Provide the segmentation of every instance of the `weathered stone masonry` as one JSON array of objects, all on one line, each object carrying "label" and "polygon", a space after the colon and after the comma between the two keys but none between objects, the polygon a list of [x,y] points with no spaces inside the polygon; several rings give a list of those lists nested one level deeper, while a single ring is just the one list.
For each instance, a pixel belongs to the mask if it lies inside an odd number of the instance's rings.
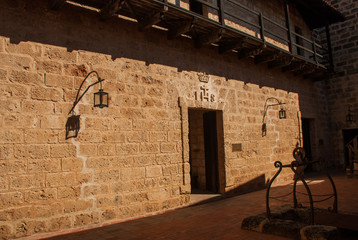
[{"label": "weathered stone masonry", "polygon": [[349,105],[351,105],[351,109],[357,117],[357,97],[358,90],[357,86],[358,78],[358,34],[357,30],[358,16],[358,3],[355,1],[331,1],[332,4],[344,14],[347,18],[346,22],[334,24],[330,28],[332,39],[332,46],[335,70],[336,74],[327,81],[327,94],[329,110],[330,112],[332,135],[331,135],[334,158],[336,161],[336,165],[339,165],[348,167],[345,158],[345,151],[343,131],[356,131],[357,127],[357,121],[351,123],[346,121],[346,116],[348,113]]},{"label": "weathered stone masonry", "polygon": [[[135,31],[136,23],[116,18],[103,22],[99,21],[96,12],[68,4],[60,11],[51,11],[43,1],[1,1],[0,30],[0,238],[16,238],[57,231],[91,227],[153,213],[185,205],[189,202],[191,189],[188,109],[222,110],[222,128],[224,141],[222,147],[223,173],[220,177],[222,191],[239,190],[247,191],[264,184],[275,172],[273,164],[277,159],[287,163],[292,161],[292,151],[299,140],[300,116],[315,119],[316,129],[314,133],[317,140],[326,138],[327,114],[324,89],[321,84],[275,69],[270,71],[265,65],[255,65],[251,59],[238,60],[234,54],[229,53],[220,55],[211,47],[196,50],[189,39],[179,39],[168,41],[161,31],[153,29],[143,32]],[[110,95],[110,107],[101,109],[93,108],[93,94],[99,86],[92,87],[74,110],[81,115],[81,129],[77,138],[65,140],[65,123],[79,86],[85,75],[92,70],[96,70],[104,80],[103,87]],[[268,134],[262,138],[261,129],[264,104],[267,97],[275,97],[286,103],[287,119],[279,120],[277,115],[278,107],[270,108],[266,119]],[[318,159],[328,153],[328,145],[316,145],[315,153]],[[242,151],[232,151],[233,144],[241,144]],[[199,97],[204,88],[209,98]],[[292,177],[289,173],[284,174],[282,180]],[[204,75],[209,82],[199,81]],[[248,182],[247,189],[239,189]]]}]

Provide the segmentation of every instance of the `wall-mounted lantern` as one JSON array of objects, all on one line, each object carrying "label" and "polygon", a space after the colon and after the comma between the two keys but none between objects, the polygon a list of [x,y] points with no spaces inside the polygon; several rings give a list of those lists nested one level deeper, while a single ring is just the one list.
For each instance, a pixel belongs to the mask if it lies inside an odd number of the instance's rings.
[{"label": "wall-mounted lantern", "polygon": [[[286,119],[286,111],[284,110],[282,105],[286,103],[283,103],[277,99],[273,97],[269,97],[271,98],[267,98],[265,104],[264,109],[264,113],[262,123],[262,135],[263,137],[266,136],[267,132],[267,126],[266,128],[265,118],[269,107],[276,106],[281,106],[281,108],[279,111],[279,119]],[[268,104],[270,103],[268,102],[273,100],[277,102],[275,103],[274,103]]]},{"label": "wall-mounted lantern", "polygon": [[352,106],[350,103],[348,106],[348,112],[346,116],[346,121],[347,123],[351,123],[355,122],[355,116],[354,111],[350,108],[352,108]]},{"label": "wall-mounted lantern", "polygon": [[[89,89],[91,87],[99,83],[100,84],[100,88],[98,92],[94,93],[94,107],[100,107],[98,108],[108,107],[108,93],[104,92],[102,88],[102,82],[105,79],[101,79],[96,71],[91,71],[91,72],[87,74],[87,75],[82,82],[77,92],[75,100],[71,109],[68,114],[72,114],[72,116],[68,118],[67,122],[66,123],[66,139],[74,137],[77,137],[80,127],[80,115],[75,115],[74,110],[74,109],[78,103],[86,93]],[[79,94],[81,89],[84,83],[91,74],[96,74],[97,78],[97,81],[89,85],[79,97]]]}]

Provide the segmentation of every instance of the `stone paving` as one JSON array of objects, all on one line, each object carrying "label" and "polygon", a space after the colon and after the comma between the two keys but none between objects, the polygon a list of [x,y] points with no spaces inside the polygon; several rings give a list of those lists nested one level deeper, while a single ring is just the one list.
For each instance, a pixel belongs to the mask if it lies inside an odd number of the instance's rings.
[{"label": "stone paving", "polygon": [[[167,212],[163,214],[105,226],[98,228],[53,237],[47,239],[58,240],[64,240],[79,239],[83,240],[120,239],[126,240],[145,239],[193,239],[198,240],[221,239],[240,239],[261,240],[268,239],[272,240],[287,239],[288,238],[258,233],[241,229],[242,220],[246,217],[265,212],[265,190],[262,190],[242,195],[221,199],[203,204],[198,204],[172,211]],[[358,178],[348,178],[342,173],[334,173],[332,176],[335,182],[338,194],[338,212],[347,213],[358,215]],[[331,193],[331,186],[328,179],[323,175],[318,175],[314,177],[310,177],[309,184],[312,194],[324,194]],[[290,192],[292,187],[292,183],[286,183],[286,184],[274,187],[271,192],[278,195]],[[316,203],[315,207],[325,208],[331,206],[333,202],[332,199],[321,203]],[[293,204],[290,202],[283,202],[271,201],[271,208],[285,204]],[[305,189],[301,185],[297,188],[300,191]],[[304,199],[298,199],[304,202]]]}]

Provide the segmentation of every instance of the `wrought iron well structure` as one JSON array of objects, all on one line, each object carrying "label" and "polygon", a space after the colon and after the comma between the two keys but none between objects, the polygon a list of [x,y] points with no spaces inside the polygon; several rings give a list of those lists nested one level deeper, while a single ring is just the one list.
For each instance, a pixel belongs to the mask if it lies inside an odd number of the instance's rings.
[{"label": "wrought iron well structure", "polygon": [[[281,198],[289,196],[291,194],[293,194],[293,205],[295,209],[303,206],[298,202],[297,197],[297,182],[300,181],[302,182],[305,188],[309,199],[310,211],[310,224],[314,225],[314,202],[321,202],[334,198],[333,206],[327,209],[331,212],[337,213],[338,210],[337,195],[336,187],[332,178],[328,172],[325,172],[330,182],[332,187],[333,193],[322,195],[313,195],[305,179],[304,174],[304,168],[310,165],[319,163],[319,161],[308,161],[305,155],[304,149],[300,147],[296,147],[293,152],[293,155],[296,160],[287,165],[283,165],[281,161],[275,161],[274,166],[279,169],[274,176],[270,181],[266,193],[266,217],[270,219],[271,217],[270,203],[270,199],[274,199],[278,200]],[[270,196],[270,190],[273,183],[278,176],[281,172],[283,168],[291,168],[295,175],[293,187],[293,191],[287,194],[279,196]],[[323,199],[314,201],[313,197],[326,197]]]}]

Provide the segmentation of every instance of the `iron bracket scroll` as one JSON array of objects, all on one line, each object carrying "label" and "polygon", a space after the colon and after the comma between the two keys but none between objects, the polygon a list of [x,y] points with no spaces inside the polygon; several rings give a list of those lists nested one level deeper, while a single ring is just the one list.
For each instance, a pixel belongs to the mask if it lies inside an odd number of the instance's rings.
[{"label": "iron bracket scroll", "polygon": [[[303,206],[299,204],[297,198],[297,182],[301,181],[305,188],[307,195],[309,200],[310,218],[310,224],[314,224],[314,202],[320,202],[325,201],[333,197],[334,199],[333,206],[327,209],[331,212],[337,213],[338,209],[337,198],[337,193],[336,188],[334,182],[332,178],[327,171],[326,174],[332,187],[333,193],[324,195],[313,195],[305,179],[304,174],[304,169],[309,165],[320,163],[317,161],[308,161],[305,155],[304,148],[296,147],[293,152],[293,154],[296,160],[287,165],[283,165],[281,161],[276,161],[274,164],[275,168],[278,168],[277,172],[270,181],[267,188],[266,195],[266,216],[268,219],[272,218],[271,214],[270,203],[270,199],[274,198],[276,199],[290,195],[292,192],[293,196],[293,205],[295,209]],[[293,172],[295,174],[293,186],[293,191],[290,193],[282,196],[274,197],[270,196],[270,191],[273,183],[280,174],[283,168],[290,168]],[[316,196],[329,196],[322,200],[314,200],[313,197]]]}]

